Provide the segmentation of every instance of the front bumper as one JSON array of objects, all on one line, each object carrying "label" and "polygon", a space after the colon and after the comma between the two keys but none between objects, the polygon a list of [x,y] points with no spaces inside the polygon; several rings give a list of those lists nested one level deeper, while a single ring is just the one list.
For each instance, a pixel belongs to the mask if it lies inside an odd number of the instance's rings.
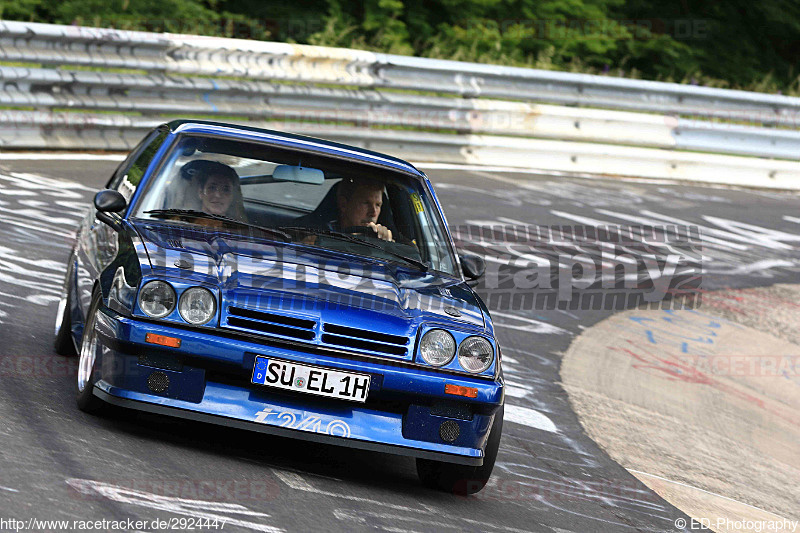
[{"label": "front bumper", "polygon": [[[185,328],[124,317],[104,308],[98,315],[99,339],[102,347],[95,369],[95,395],[112,404],[140,410],[312,441],[477,466],[483,463],[483,449],[496,411],[503,402],[502,379],[489,380],[422,369],[392,361],[366,360],[305,352],[298,346],[278,346],[218,330]],[[373,376],[367,403],[356,403],[279,390],[249,383],[256,354],[341,370],[368,373]],[[145,334],[149,333],[181,338],[180,349],[168,349],[145,343]],[[478,389],[478,397],[473,400],[444,394],[445,382]],[[445,422],[458,425],[457,438],[445,443],[439,431]]]}]

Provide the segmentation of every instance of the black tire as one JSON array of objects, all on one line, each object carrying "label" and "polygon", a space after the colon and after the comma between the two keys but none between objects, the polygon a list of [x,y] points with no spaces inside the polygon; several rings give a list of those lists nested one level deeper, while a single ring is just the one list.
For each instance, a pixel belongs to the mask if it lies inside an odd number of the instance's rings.
[{"label": "black tire", "polygon": [[502,405],[496,414],[486,447],[483,465],[478,467],[461,465],[419,458],[416,460],[417,472],[422,483],[428,487],[447,492],[461,495],[474,494],[483,489],[491,476],[498,452],[501,438],[504,412],[504,408]]},{"label": "black tire", "polygon": [[97,346],[97,339],[96,322],[98,310],[101,302],[100,292],[96,289],[92,297],[92,301],[87,314],[84,331],[81,342],[78,367],[78,373],[76,377],[76,400],[78,408],[82,411],[92,414],[101,414],[109,405],[93,394],[94,385],[97,380],[95,374]]},{"label": "black tire", "polygon": [[68,264],[67,272],[60,297],[56,315],[54,347],[56,353],[63,356],[72,357],[77,355],[71,332],[71,315],[72,293],[73,262],[71,258]]}]

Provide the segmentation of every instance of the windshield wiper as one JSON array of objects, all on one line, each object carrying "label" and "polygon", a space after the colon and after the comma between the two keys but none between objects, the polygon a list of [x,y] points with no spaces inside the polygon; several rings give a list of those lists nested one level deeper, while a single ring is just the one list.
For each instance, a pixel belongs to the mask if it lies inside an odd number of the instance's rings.
[{"label": "windshield wiper", "polygon": [[145,211],[144,213],[160,218],[172,216],[188,216],[198,218],[202,218],[221,221],[237,225],[244,227],[257,229],[273,235],[281,237],[286,242],[292,241],[292,237],[287,233],[279,229],[271,228],[253,224],[225,216],[209,213],[203,211],[188,209],[176,209],[160,209]]},{"label": "windshield wiper", "polygon": [[415,266],[420,270],[424,272],[428,272],[429,265],[424,262],[387,249],[380,245],[375,243],[369,242],[349,234],[327,229],[317,228],[311,228],[303,226],[281,226],[280,230],[303,231],[311,234],[320,235],[358,244],[377,249],[383,252],[400,259]]}]

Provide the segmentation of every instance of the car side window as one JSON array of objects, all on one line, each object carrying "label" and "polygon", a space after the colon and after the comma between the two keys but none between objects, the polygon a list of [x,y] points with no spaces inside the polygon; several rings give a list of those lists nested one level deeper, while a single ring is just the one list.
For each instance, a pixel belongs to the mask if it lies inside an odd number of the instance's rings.
[{"label": "car side window", "polygon": [[158,129],[152,132],[144,138],[136,148],[132,151],[130,156],[119,166],[107,187],[119,191],[129,202],[139,184],[147,168],[168,134],[167,130]]},{"label": "car side window", "polygon": [[151,143],[159,133],[158,130],[153,130],[146,135],[130,152],[126,158],[116,169],[106,186],[107,189],[116,189],[124,176],[143,149]]}]

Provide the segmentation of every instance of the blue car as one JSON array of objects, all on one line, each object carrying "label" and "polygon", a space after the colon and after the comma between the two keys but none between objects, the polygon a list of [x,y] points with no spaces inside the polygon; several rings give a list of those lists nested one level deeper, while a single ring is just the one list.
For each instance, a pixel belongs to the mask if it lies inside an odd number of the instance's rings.
[{"label": "blue car", "polygon": [[255,128],[200,121],[174,121],[152,130],[119,166],[81,224],[67,266],[55,327],[55,350],[62,355],[78,355],[77,406],[95,414],[111,405],[293,438],[415,457],[420,480],[430,487],[463,493],[477,493],[488,481],[497,455],[502,429],[504,394],[500,349],[487,308],[471,287],[486,269],[481,257],[457,253],[440,205],[426,176],[409,163],[393,157],[328,141]]}]

